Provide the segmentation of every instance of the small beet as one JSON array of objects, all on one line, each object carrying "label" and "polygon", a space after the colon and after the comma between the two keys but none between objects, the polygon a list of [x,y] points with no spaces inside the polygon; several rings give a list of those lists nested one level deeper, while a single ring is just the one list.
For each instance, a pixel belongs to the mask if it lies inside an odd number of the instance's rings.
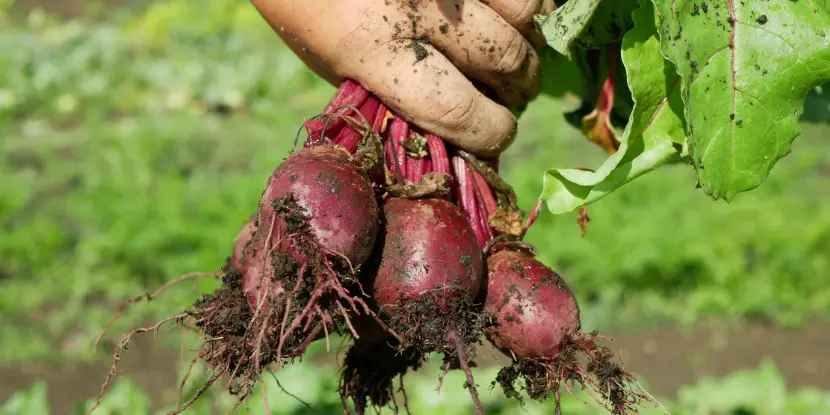
[{"label": "small beet", "polygon": [[498,325],[485,330],[490,341],[505,354],[527,357],[557,359],[567,339],[577,334],[580,329],[580,311],[576,299],[562,278],[555,272],[522,251],[514,250],[501,250],[488,257],[488,283],[485,311],[496,315]]},{"label": "small beet", "polygon": [[350,316],[371,312],[365,302],[349,290],[359,291],[355,285],[357,268],[371,255],[379,227],[379,210],[374,191],[365,172],[343,148],[329,143],[307,147],[285,159],[271,176],[260,200],[259,209],[253,222],[243,228],[234,245],[234,253],[220,289],[197,302],[190,315],[196,319],[196,326],[209,338],[222,338],[223,342],[207,342],[200,353],[210,365],[232,375],[231,392],[247,396],[264,366],[301,356],[310,343],[327,335],[350,328]]},{"label": "small beet", "polygon": [[448,312],[453,301],[459,297],[472,297],[477,291],[481,283],[484,267],[482,255],[470,226],[456,206],[444,200],[435,198],[421,199],[391,198],[384,203],[385,233],[382,258],[374,283],[374,297],[381,307],[400,308],[407,302],[421,298],[426,295],[435,299],[437,308],[444,313]]},{"label": "small beet", "polygon": [[[371,255],[379,229],[379,208],[374,189],[364,167],[344,149],[337,145],[324,143],[308,146],[287,158],[272,174],[262,195],[257,213],[243,227],[235,239],[231,256],[222,270],[222,286],[212,293],[204,295],[188,310],[167,318],[152,328],[133,330],[116,348],[114,363],[93,410],[114,376],[121,351],[136,333],[154,331],[165,322],[192,319],[192,324],[206,340],[191,364],[203,359],[214,372],[191,399],[176,408],[171,414],[181,413],[222,376],[230,378],[228,389],[242,401],[250,395],[263,370],[272,364],[280,365],[300,357],[310,343],[329,334],[349,330],[356,339],[359,335],[350,324],[350,316],[376,316],[362,298],[356,275],[359,268]],[[153,297],[148,293],[137,299]],[[194,277],[186,275],[177,280]]]},{"label": "small beet", "polygon": [[[609,349],[595,344],[598,333],[584,334],[581,330],[579,306],[575,297],[563,279],[554,271],[535,259],[532,247],[519,241],[495,246],[487,258],[488,280],[484,311],[491,319],[484,327],[485,335],[493,345],[514,360],[513,364],[500,370],[496,380],[502,387],[507,396],[522,399],[515,386],[519,378],[523,378],[526,392],[532,399],[543,401],[553,394],[556,401],[556,413],[559,413],[559,390],[563,382],[575,381],[583,388],[593,392],[592,398],[603,397],[597,402],[616,414],[637,413],[636,405],[642,402],[656,403],[620,365],[612,361],[613,355]],[[579,361],[581,357],[588,361],[584,369]]]},{"label": "small beet", "polygon": [[442,352],[445,358],[445,371],[456,361],[467,375],[467,382],[478,413],[483,413],[469,367],[471,348],[480,338],[480,316],[473,302],[482,282],[484,265],[482,254],[474,232],[458,207],[443,199],[433,198],[416,199],[390,198],[383,204],[384,230],[381,234],[381,256],[371,285],[373,296],[380,310],[394,331],[401,334],[404,345],[414,347],[418,353]]},{"label": "small beet", "polygon": [[[370,180],[358,165],[350,161],[348,153],[339,146],[324,144],[307,148],[287,158],[273,173],[261,198],[257,227],[256,244],[249,248],[244,275],[244,287],[253,307],[256,309],[268,282],[262,275],[277,275],[272,267],[279,266],[287,272],[309,266],[307,256],[318,256],[322,252],[348,270],[357,268],[370,256],[377,236],[379,211]],[[275,256],[270,263],[262,260],[265,249]],[[282,289],[275,285],[272,294]],[[281,284],[282,278],[276,278],[275,284]]]}]

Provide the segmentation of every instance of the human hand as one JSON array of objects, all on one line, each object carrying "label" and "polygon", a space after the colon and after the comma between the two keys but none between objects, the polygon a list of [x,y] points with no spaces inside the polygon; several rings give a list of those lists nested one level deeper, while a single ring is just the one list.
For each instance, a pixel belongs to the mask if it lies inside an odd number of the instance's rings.
[{"label": "human hand", "polygon": [[[553,0],[251,0],[253,4],[293,51],[316,73],[336,86],[347,77],[358,81],[390,107],[413,123],[472,153],[486,157],[497,155],[512,143],[516,129],[516,119],[510,110],[526,103],[539,94],[541,67],[535,48],[544,42],[533,27],[532,19],[535,14],[549,12],[553,7]],[[486,86],[494,97],[490,98],[477,89],[473,82]]]}]

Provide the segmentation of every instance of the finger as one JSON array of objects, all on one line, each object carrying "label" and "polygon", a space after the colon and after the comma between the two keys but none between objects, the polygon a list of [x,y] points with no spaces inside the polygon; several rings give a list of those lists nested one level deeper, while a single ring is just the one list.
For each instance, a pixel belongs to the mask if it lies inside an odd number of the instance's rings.
[{"label": "finger", "polygon": [[511,25],[522,33],[527,35],[534,31],[533,18],[542,8],[543,0],[480,0],[490,7]]},{"label": "finger", "polygon": [[422,26],[427,33],[432,44],[465,74],[482,82],[494,90],[500,100],[509,107],[518,107],[535,97],[539,91],[540,67],[538,54],[523,35],[492,9],[480,2],[473,2],[458,0],[450,0],[460,3],[458,17],[448,16],[440,11],[447,6],[441,6],[439,1],[428,2],[432,10],[423,10],[424,22]]},{"label": "finger", "polygon": [[535,16],[550,14],[556,7],[553,0],[480,0],[496,12],[510,24],[522,33],[534,47],[537,51],[546,44],[544,37],[536,27],[534,20]]},{"label": "finger", "polygon": [[445,57],[428,44],[419,45],[424,49],[419,51],[420,60],[415,61],[415,53],[406,49],[412,47],[411,41],[398,39],[377,47],[368,56],[343,67],[343,74],[360,82],[376,95],[394,111],[416,125],[444,138],[452,144],[483,157],[495,156],[511,144],[516,132],[516,120],[509,110],[487,98]]}]

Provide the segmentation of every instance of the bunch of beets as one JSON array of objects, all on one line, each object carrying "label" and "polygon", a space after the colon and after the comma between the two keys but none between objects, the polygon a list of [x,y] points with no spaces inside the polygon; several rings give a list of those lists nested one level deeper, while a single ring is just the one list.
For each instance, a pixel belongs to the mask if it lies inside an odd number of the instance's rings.
[{"label": "bunch of beets", "polygon": [[[291,154],[276,168],[268,181],[255,214],[238,235],[232,253],[221,273],[222,287],[198,300],[191,308],[161,322],[175,320],[196,328],[204,339],[197,357],[212,369],[211,377],[190,400],[171,413],[179,413],[215,382],[227,378],[230,392],[245,400],[262,374],[301,357],[311,343],[336,333],[354,338],[341,367],[339,391],[345,412],[363,413],[369,409],[389,406],[397,410],[405,372],[417,369],[432,352],[443,356],[443,371],[462,369],[477,414],[484,414],[471,369],[476,346],[485,338],[513,361],[500,371],[496,380],[508,397],[520,399],[519,388],[540,402],[553,395],[559,413],[559,389],[575,383],[614,414],[634,413],[638,404],[653,399],[616,363],[609,349],[595,344],[598,334],[581,332],[579,305],[563,278],[535,259],[534,248],[521,240],[541,208],[538,203],[525,222],[511,187],[499,178],[497,160],[481,160],[404,120],[358,83],[346,79],[322,114],[304,123],[307,138],[302,149]],[[122,350],[133,333],[157,329],[136,329],[119,346]]]}]

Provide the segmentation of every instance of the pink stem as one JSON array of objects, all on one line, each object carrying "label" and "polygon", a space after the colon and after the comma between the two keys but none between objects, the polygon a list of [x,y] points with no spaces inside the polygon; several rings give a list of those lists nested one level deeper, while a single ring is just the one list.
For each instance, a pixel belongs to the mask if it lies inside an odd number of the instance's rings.
[{"label": "pink stem", "polygon": [[372,130],[376,133],[381,133],[382,124],[384,120],[386,115],[387,109],[386,105],[379,100],[378,99],[379,105],[376,112],[373,116],[372,123]]},{"label": "pink stem", "polygon": [[473,175],[476,183],[477,195],[480,195],[481,201],[484,207],[483,211],[487,214],[488,217],[494,214],[498,207],[497,202],[489,185],[483,175],[477,171],[473,171]]},{"label": "pink stem", "polygon": [[[358,142],[363,138],[363,135],[350,126],[345,125],[335,139],[334,142],[341,145],[347,149],[350,153],[354,153],[357,149]],[[380,100],[373,96],[366,99],[366,100],[359,108],[360,113],[369,121],[370,117],[375,114],[380,104]],[[356,114],[351,117],[357,120],[362,123],[362,119]]]},{"label": "pink stem", "polygon": [[[406,166],[407,176],[407,181],[414,183],[420,182],[421,178],[423,174],[422,170],[423,166],[423,159],[412,157],[407,156],[406,158],[407,168]],[[410,131],[408,137],[410,137],[421,132],[416,127],[410,124]]]},{"label": "pink stem", "polygon": [[405,150],[402,144],[405,139],[408,135],[409,128],[407,122],[401,118],[396,116],[390,123],[388,141],[390,147],[388,152],[387,165],[397,175],[399,180],[403,181],[408,177],[406,170],[406,155]]},{"label": "pink stem", "polygon": [[[370,120],[372,123],[372,130],[376,133],[380,134],[384,119],[385,119],[387,108],[383,103],[378,100],[379,105],[375,113]],[[370,177],[377,188],[380,189],[385,182],[385,174],[382,166],[378,166],[370,172]],[[389,145],[388,141],[384,144],[384,148],[386,160],[389,160],[389,154],[391,154],[391,150],[389,150]]]},{"label": "pink stem", "polygon": [[[357,108],[368,98],[369,92],[362,85],[355,81],[347,79],[339,87],[333,98],[325,109],[324,114],[329,115],[339,108],[346,105],[352,106]],[[307,130],[312,134],[307,142],[308,146],[322,141],[323,136],[333,137],[335,133],[346,123],[340,116],[333,116],[328,121],[326,125],[326,119],[318,120],[308,120],[306,123]],[[342,115],[350,114],[351,111],[347,109],[340,109],[338,113]],[[326,131],[322,131],[325,127]]]},{"label": "pink stem", "polygon": [[486,233],[482,227],[480,216],[475,202],[474,181],[464,159],[458,156],[453,156],[451,162],[455,175],[457,183],[457,188],[456,188],[458,204],[473,229],[479,243],[482,248],[486,245],[487,240]]},{"label": "pink stem", "polygon": [[427,158],[423,160],[422,167],[422,175],[431,172],[433,172],[433,165],[432,161],[428,158]]},{"label": "pink stem", "polygon": [[543,200],[538,200],[536,204],[526,220],[522,234],[522,239],[529,229],[537,219],[543,205]]},{"label": "pink stem", "polygon": [[450,166],[450,162],[445,145],[442,139],[432,133],[428,133],[426,136],[433,167],[433,171],[441,173],[451,174]]},{"label": "pink stem", "polygon": [[[468,170],[471,171],[473,179],[473,186],[475,194],[476,206],[478,210],[482,228],[485,232],[486,236],[486,241],[489,242],[494,235],[494,232],[490,226],[488,220],[491,214],[495,212],[496,204],[489,187],[482,175],[468,166]],[[489,207],[486,198],[486,194],[489,194],[493,209],[492,212],[488,212]]]}]

